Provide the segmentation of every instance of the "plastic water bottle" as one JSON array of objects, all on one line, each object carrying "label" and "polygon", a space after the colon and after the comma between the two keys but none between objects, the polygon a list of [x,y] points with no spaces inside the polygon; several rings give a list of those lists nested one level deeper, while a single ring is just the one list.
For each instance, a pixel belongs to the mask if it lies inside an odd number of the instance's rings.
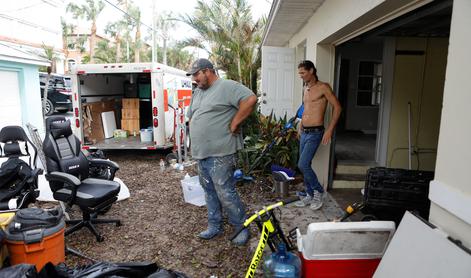
[{"label": "plastic water bottle", "polygon": [[165,163],[163,159],[161,157],[159,164],[161,173],[162,172],[165,170]]},{"label": "plastic water bottle", "polygon": [[275,278],[297,277],[301,277],[301,262],[300,258],[296,255],[286,250],[286,246],[283,242],[278,245],[278,251],[266,257],[263,267],[264,271],[264,277]]}]

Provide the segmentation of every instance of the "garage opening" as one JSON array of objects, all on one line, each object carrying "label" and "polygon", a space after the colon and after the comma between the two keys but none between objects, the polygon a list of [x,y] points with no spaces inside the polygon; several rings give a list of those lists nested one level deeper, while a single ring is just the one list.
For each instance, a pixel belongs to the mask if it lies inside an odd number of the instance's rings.
[{"label": "garage opening", "polygon": [[452,1],[440,1],[431,3],[402,16],[362,35],[340,45],[336,48],[337,82],[338,97],[344,109],[338,125],[335,144],[333,152],[334,163],[331,169],[333,176],[333,187],[345,180],[360,187],[364,186],[364,172],[372,166],[424,170],[434,170],[438,141],[448,45],[452,8]]}]

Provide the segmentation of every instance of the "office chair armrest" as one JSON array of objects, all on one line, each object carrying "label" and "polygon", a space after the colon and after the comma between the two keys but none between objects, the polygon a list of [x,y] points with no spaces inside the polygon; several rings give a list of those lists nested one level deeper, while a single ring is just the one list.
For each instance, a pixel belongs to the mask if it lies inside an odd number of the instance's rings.
[{"label": "office chair armrest", "polygon": [[110,180],[114,180],[114,177],[117,170],[119,170],[119,165],[115,162],[105,159],[93,158],[89,158],[88,161],[89,161],[89,165],[91,168],[94,167],[100,168],[109,169],[109,176],[106,177],[106,179]]},{"label": "office chair armrest", "polygon": [[75,188],[79,186],[81,183],[81,181],[76,177],[70,174],[65,173],[61,172],[52,172],[45,175],[47,180],[50,181],[55,181],[62,182],[66,184],[71,185]]},{"label": "office chair armrest", "polygon": [[81,183],[81,181],[76,177],[70,174],[65,173],[61,172],[52,172],[45,175],[47,180],[50,181],[54,181],[61,182],[65,183],[63,187],[71,190],[70,198],[67,202],[68,205],[71,206],[75,203],[75,201],[77,193],[77,189]]},{"label": "office chair armrest", "polygon": [[112,170],[116,171],[119,170],[119,165],[115,162],[106,159],[102,159],[92,158],[93,159],[88,158],[90,166],[104,166],[108,167]]},{"label": "office chair armrest", "polygon": [[43,169],[37,168],[33,170],[30,177],[28,178],[27,182],[30,183],[31,183],[38,178],[39,175],[43,174]]}]

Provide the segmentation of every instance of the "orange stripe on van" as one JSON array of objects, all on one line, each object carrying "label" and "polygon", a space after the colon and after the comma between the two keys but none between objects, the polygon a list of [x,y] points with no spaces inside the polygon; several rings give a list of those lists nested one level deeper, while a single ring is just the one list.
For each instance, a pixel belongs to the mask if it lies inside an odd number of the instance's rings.
[{"label": "orange stripe on van", "polygon": [[187,98],[184,102],[184,106],[189,106],[191,101],[192,91],[192,90],[187,89],[183,89],[181,90],[177,90],[178,94],[178,99],[180,100],[186,97]]},{"label": "orange stripe on van", "polygon": [[169,109],[168,104],[168,93],[167,89],[164,89],[164,110],[166,113]]}]

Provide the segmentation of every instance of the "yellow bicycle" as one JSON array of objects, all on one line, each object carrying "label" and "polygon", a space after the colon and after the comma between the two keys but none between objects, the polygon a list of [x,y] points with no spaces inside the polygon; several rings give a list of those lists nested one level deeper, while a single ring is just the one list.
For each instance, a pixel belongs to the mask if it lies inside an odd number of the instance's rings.
[{"label": "yellow bicycle", "polygon": [[246,220],[241,228],[233,235],[232,239],[234,239],[243,229],[248,228],[251,223],[255,222],[261,232],[261,236],[257,247],[253,256],[245,277],[248,278],[254,277],[256,269],[262,258],[267,242],[272,252],[276,252],[276,249],[279,243],[284,243],[288,251],[293,250],[294,246],[291,240],[295,234],[295,230],[290,231],[288,237],[286,237],[281,228],[278,220],[275,215],[274,210],[288,204],[299,200],[299,197],[291,197],[270,205],[255,213]]}]

